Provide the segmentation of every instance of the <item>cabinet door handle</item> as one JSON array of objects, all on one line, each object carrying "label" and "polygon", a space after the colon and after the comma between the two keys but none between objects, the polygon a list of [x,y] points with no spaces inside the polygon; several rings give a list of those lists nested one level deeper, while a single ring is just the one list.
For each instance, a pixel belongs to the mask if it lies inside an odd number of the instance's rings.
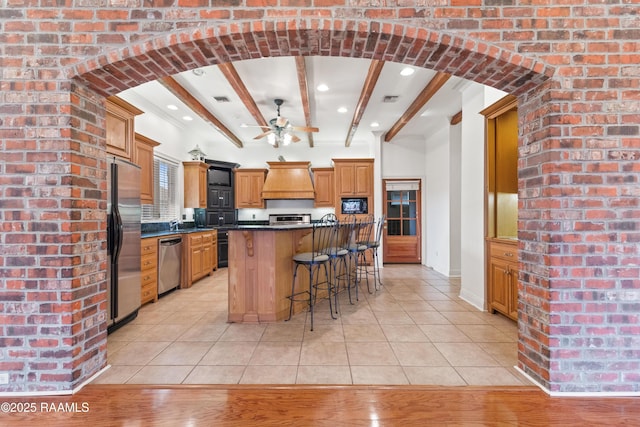
[{"label": "cabinet door handle", "polygon": [[504,255],[508,257],[512,257],[513,255],[514,254],[510,252],[506,252]]}]

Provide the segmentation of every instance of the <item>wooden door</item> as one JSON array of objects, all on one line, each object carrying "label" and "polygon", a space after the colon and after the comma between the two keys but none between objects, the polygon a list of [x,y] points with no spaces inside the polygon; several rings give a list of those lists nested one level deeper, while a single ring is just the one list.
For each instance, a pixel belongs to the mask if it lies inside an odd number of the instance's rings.
[{"label": "wooden door", "polygon": [[383,231],[383,245],[384,249],[383,258],[384,263],[421,263],[421,214],[420,207],[421,193],[420,180],[384,180],[384,213],[386,217],[386,226]]}]

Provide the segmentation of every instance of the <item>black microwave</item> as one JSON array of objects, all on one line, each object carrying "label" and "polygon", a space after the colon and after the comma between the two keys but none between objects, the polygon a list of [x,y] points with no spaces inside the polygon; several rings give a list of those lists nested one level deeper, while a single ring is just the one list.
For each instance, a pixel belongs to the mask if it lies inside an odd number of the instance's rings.
[{"label": "black microwave", "polygon": [[368,198],[341,198],[341,213],[346,215],[351,214],[368,214]]}]

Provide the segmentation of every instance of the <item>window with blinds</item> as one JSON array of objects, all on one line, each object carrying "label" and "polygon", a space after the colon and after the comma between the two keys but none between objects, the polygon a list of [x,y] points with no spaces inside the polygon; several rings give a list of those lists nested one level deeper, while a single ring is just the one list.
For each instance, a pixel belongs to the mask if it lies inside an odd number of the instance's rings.
[{"label": "window with blinds", "polygon": [[167,159],[162,158],[154,155],[154,205],[142,205],[142,222],[164,222],[174,220],[179,218],[179,209],[176,192],[177,182],[178,164]]}]

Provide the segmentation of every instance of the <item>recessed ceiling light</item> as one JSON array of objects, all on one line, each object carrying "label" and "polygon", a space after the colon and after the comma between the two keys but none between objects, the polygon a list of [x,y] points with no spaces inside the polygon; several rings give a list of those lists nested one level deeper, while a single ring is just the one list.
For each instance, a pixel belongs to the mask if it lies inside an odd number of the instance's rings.
[{"label": "recessed ceiling light", "polygon": [[412,75],[415,71],[416,70],[410,67],[406,67],[402,69],[400,73],[403,76],[408,76]]},{"label": "recessed ceiling light", "polygon": [[194,119],[190,116],[183,116],[182,119],[186,121],[191,121]]},{"label": "recessed ceiling light", "polygon": [[326,84],[322,83],[324,84],[320,84],[317,86],[317,90],[321,92],[325,92],[329,90],[329,88]]},{"label": "recessed ceiling light", "polygon": [[166,106],[169,110],[174,110],[172,111],[178,110],[178,107],[177,106],[173,104],[170,104]]},{"label": "recessed ceiling light", "polygon": [[345,107],[339,107],[337,110],[337,112],[341,113],[345,113],[349,110]]},{"label": "recessed ceiling light", "polygon": [[370,126],[374,128],[376,128],[380,126],[381,125],[377,122],[372,122]]}]

